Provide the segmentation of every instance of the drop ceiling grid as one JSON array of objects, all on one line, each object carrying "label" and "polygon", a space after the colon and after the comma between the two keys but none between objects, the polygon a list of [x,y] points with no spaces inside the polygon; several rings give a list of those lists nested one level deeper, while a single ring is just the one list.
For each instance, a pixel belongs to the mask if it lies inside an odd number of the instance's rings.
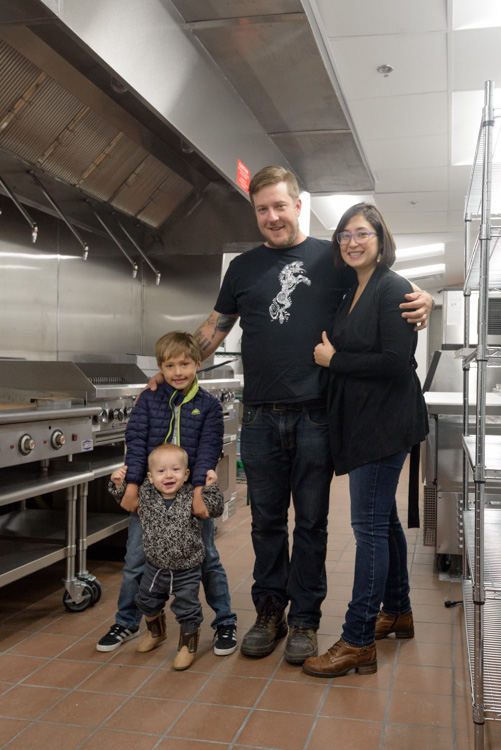
[{"label": "drop ceiling grid", "polygon": [[446,3],[435,0],[421,0],[417,3],[410,0],[380,0],[376,3],[371,0],[353,0],[349,3],[344,0],[316,0],[315,4],[321,13],[325,27],[329,37],[340,37],[371,36],[375,34],[393,34],[412,31],[416,33],[432,31],[447,31]]}]

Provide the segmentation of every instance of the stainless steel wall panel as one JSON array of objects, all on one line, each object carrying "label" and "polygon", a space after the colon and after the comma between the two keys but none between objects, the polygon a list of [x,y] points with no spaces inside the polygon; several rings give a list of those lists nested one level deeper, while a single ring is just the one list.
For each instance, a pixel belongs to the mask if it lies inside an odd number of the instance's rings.
[{"label": "stainless steel wall panel", "polygon": [[214,308],[220,284],[222,256],[206,255],[208,256],[167,256],[158,262],[162,275],[162,280],[160,286],[155,286],[153,277],[145,273],[144,354],[153,354],[155,341],[161,336],[171,330],[195,331],[198,326],[203,323]]},{"label": "stainless steel wall panel", "polygon": [[30,243],[30,234],[13,203],[0,195],[1,224],[0,249],[0,287],[2,291],[0,303],[0,357],[18,357],[43,360],[118,361],[122,354],[152,354],[155,341],[168,330],[179,329],[194,331],[213,309],[220,283],[222,255],[156,255],[155,264],[163,275],[158,287],[151,269],[136,255],[140,268],[138,278],[132,279],[130,266],[120,252],[109,240],[93,235],[88,261],[84,261],[77,243],[61,221],[40,212],[33,212],[39,227],[39,240],[35,246]]},{"label": "stainless steel wall panel", "polygon": [[14,205],[3,198],[0,207],[2,211],[0,245],[0,318],[0,356],[12,356],[29,357],[32,353],[37,358],[42,359],[51,358],[57,349],[57,303],[59,260],[52,241],[54,235],[56,222],[50,222],[52,233],[41,237],[36,247],[30,244],[27,230],[18,218]]}]

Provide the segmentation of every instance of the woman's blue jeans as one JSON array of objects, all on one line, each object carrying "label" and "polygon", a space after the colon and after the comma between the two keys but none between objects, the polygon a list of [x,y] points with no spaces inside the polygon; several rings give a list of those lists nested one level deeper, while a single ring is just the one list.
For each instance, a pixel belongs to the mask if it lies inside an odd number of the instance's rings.
[{"label": "woman's blue jeans", "polygon": [[374,643],[375,623],[382,601],[383,610],[389,614],[403,614],[410,611],[409,586],[407,566],[407,547],[405,535],[398,517],[395,495],[401,470],[408,451],[401,452],[357,468],[349,474],[351,502],[351,521],[356,541],[355,576],[351,602],[349,603],[342,637],[350,645],[359,647]]}]

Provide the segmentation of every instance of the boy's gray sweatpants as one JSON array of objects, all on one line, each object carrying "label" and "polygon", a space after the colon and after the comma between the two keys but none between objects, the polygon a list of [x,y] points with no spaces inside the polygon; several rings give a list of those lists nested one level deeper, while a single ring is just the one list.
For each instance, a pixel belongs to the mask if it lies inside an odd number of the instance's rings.
[{"label": "boy's gray sweatpants", "polygon": [[156,568],[146,560],[145,567],[139,590],[135,602],[140,612],[149,617],[154,617],[162,611],[166,602],[171,598],[170,607],[183,632],[194,632],[199,628],[203,620],[202,607],[199,598],[199,593],[201,578],[201,566],[179,571],[174,571]]}]

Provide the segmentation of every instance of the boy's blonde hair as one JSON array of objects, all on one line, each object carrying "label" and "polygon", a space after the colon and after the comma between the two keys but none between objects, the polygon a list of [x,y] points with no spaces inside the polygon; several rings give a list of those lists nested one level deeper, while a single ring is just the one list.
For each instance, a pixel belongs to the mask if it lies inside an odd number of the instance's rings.
[{"label": "boy's blonde hair", "polygon": [[202,358],[199,344],[196,338],[192,334],[180,331],[173,331],[162,336],[155,344],[155,354],[158,366],[161,366],[167,353],[170,357],[184,354],[196,363],[200,362]]},{"label": "boy's blonde hair", "polygon": [[187,469],[188,467],[188,454],[182,447],[172,443],[163,443],[153,449],[149,455],[148,460],[148,469],[151,470],[151,465],[157,456],[158,457],[161,452],[173,452],[177,451],[182,457],[184,463]]}]

